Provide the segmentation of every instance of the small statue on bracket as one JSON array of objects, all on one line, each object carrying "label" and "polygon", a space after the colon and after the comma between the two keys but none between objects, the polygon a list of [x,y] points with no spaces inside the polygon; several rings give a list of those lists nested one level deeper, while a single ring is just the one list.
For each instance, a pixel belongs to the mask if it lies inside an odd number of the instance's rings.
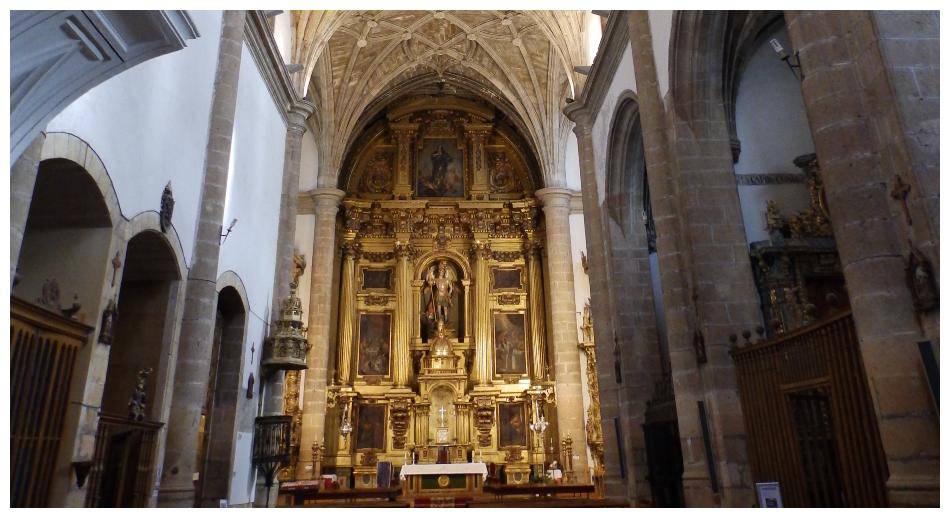
[{"label": "small statue on bracket", "polygon": [[293,254],[293,260],[292,283],[293,287],[299,286],[299,278],[301,277],[307,266],[307,261],[305,256],[296,249]]},{"label": "small statue on bracket", "polygon": [[911,244],[909,256],[906,269],[907,281],[911,291],[915,308],[919,312],[925,312],[936,309],[939,295],[931,264],[924,254]]},{"label": "small statue on bracket", "polygon": [[165,233],[172,223],[172,218],[175,202],[172,191],[170,180],[166,185],[162,193],[159,214],[161,231]]},{"label": "small statue on bracket", "polygon": [[111,346],[113,341],[113,334],[116,318],[117,320],[118,314],[115,299],[111,298],[103,312],[101,321],[100,330],[98,338],[98,343],[105,345]]},{"label": "small statue on bracket", "polygon": [[154,370],[151,368],[143,368],[138,371],[136,385],[129,402],[129,418],[134,421],[143,421],[146,416],[146,404],[147,398],[146,385],[148,377]]}]

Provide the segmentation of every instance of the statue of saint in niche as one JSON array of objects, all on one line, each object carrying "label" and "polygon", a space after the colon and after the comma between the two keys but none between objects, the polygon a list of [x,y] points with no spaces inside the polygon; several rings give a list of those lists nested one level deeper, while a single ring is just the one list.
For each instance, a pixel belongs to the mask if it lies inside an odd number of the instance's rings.
[{"label": "statue of saint in niche", "polygon": [[454,316],[458,313],[456,300],[459,292],[457,287],[458,276],[454,267],[450,265],[448,261],[443,259],[428,268],[424,278],[425,282],[423,290],[423,322],[429,331],[428,335],[432,336],[437,327],[437,323],[441,322],[447,330],[456,329],[457,320]]}]

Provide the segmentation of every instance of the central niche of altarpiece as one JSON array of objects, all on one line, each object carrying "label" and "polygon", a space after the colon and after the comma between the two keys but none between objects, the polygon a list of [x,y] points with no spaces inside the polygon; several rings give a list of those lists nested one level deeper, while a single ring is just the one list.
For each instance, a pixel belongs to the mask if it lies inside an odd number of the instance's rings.
[{"label": "central niche of altarpiece", "polygon": [[[342,255],[335,372],[329,395],[324,469],[330,472],[375,472],[376,462],[386,460],[398,466],[413,458],[418,462],[435,462],[441,454],[456,462],[477,458],[517,466],[544,462],[545,439],[529,431],[529,424],[543,418],[552,424],[553,394],[546,349],[539,207],[533,195],[537,185],[526,145],[509,124],[497,121],[494,108],[464,99],[447,97],[418,97],[392,107],[355,142],[349,160],[340,228]],[[546,435],[557,436],[552,426]]]}]

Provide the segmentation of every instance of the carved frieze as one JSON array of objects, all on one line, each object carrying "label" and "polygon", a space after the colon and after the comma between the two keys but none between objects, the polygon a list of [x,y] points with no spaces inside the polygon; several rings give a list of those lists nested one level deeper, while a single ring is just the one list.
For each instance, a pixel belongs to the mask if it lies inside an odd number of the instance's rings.
[{"label": "carved frieze", "polygon": [[390,153],[380,151],[375,154],[365,166],[362,177],[362,188],[364,192],[371,194],[379,194],[388,193],[392,187],[392,157]]},{"label": "carved frieze", "polygon": [[493,251],[492,257],[495,261],[504,262],[512,262],[516,261],[521,258],[522,254],[520,251]]},{"label": "carved frieze", "polygon": [[363,252],[363,258],[371,262],[378,263],[382,263],[387,262],[392,260],[395,256],[394,252]]},{"label": "carved frieze", "polygon": [[405,449],[406,445],[406,434],[409,424],[410,408],[412,399],[407,398],[400,398],[390,401],[390,419],[392,431],[392,444],[394,449]]},{"label": "carved frieze", "polygon": [[495,407],[493,398],[489,396],[480,396],[474,398],[475,410],[475,425],[477,432],[478,445],[483,448],[491,446],[491,436],[494,425]]},{"label": "carved frieze", "polygon": [[492,193],[509,192],[517,189],[516,175],[514,167],[507,154],[503,152],[497,152],[489,154],[489,181]]},{"label": "carved frieze", "polygon": [[366,305],[371,306],[386,306],[389,301],[389,297],[382,295],[367,295],[363,300]]},{"label": "carved frieze", "polygon": [[515,305],[519,304],[521,300],[521,296],[518,294],[498,294],[497,299],[498,303],[502,305]]}]

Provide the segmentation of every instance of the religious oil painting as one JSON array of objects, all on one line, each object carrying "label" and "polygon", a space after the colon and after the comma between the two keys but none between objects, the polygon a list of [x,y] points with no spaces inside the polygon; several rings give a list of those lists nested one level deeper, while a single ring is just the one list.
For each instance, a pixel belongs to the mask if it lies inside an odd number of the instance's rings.
[{"label": "religious oil painting", "polygon": [[373,404],[359,405],[358,410],[356,430],[356,449],[367,449],[384,450],[385,442],[385,405]]},{"label": "religious oil painting", "polygon": [[523,289],[522,276],[522,268],[493,268],[491,274],[492,281],[491,286],[492,291],[496,291],[519,290]]},{"label": "religious oil painting", "polygon": [[391,342],[391,313],[360,313],[358,345],[359,343],[358,374],[366,376],[384,376],[389,374]]},{"label": "religious oil painting", "polygon": [[392,290],[392,269],[374,269],[366,268],[362,270],[362,290]]},{"label": "religious oil painting", "polygon": [[493,328],[495,359],[495,374],[502,375],[526,374],[525,329],[525,319],[523,313],[494,313],[493,318]]},{"label": "religious oil painting", "polygon": [[499,403],[499,447],[503,448],[511,446],[523,446],[527,447],[527,425],[525,417],[525,407],[523,403],[518,402],[516,403]]},{"label": "religious oil painting", "polygon": [[457,147],[455,139],[438,138],[440,139],[426,139],[417,157],[416,195],[422,197],[464,197],[464,168],[462,152]]}]

